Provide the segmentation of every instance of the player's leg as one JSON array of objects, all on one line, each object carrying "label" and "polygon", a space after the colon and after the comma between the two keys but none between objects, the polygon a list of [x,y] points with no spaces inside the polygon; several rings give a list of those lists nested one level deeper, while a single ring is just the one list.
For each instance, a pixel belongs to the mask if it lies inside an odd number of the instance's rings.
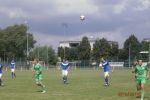
[{"label": "player's leg", "polygon": [[66,69],[65,74],[65,83],[67,83],[68,77],[68,71]]},{"label": "player's leg", "polygon": [[13,80],[13,72],[11,72],[11,77]]},{"label": "player's leg", "polygon": [[62,70],[62,74],[64,85],[66,82],[66,74],[65,70]]},{"label": "player's leg", "polygon": [[136,78],[135,81],[136,81],[136,85],[137,93],[136,97],[138,98],[142,97],[140,96],[141,84],[141,80],[138,78]]},{"label": "player's leg", "polygon": [[42,82],[42,75],[35,75],[35,77],[36,85],[42,88],[42,93],[45,93],[46,91],[45,86]]},{"label": "player's leg", "polygon": [[0,86],[2,86],[2,78],[1,80],[2,76],[2,73],[0,73]]},{"label": "player's leg", "polygon": [[11,69],[11,76],[13,80],[14,77],[14,69]]},{"label": "player's leg", "polygon": [[141,81],[141,100],[144,100],[144,96],[145,94],[144,90],[144,86],[146,82],[146,79],[144,77]]},{"label": "player's leg", "polygon": [[45,85],[41,82],[43,81],[39,81],[36,83],[38,87],[39,85],[42,89],[42,93],[45,93],[46,91]]},{"label": "player's leg", "polygon": [[137,91],[140,91],[141,89],[141,85],[139,84],[136,85]]},{"label": "player's leg", "polygon": [[107,86],[109,85],[109,72],[104,72],[104,78],[106,87]]},{"label": "player's leg", "polygon": [[14,76],[16,79],[15,68],[14,70],[13,74],[14,72]]},{"label": "player's leg", "polygon": [[46,91],[45,85],[44,85],[42,81],[43,79],[43,77],[41,73],[39,76],[39,85],[42,89],[42,93],[45,93]]}]

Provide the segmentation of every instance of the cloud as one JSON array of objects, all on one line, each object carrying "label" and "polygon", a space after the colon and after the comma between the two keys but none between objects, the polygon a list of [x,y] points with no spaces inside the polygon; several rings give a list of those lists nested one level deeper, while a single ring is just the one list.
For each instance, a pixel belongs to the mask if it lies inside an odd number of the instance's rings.
[{"label": "cloud", "polygon": [[[23,18],[27,17],[26,13],[20,8],[10,8],[4,7],[0,7],[0,13],[5,15],[9,18],[11,19],[16,18]],[[10,9],[11,9],[11,10],[10,11]]]},{"label": "cloud", "polygon": [[[94,35],[94,37],[105,37],[109,40],[114,40],[118,41],[121,46],[124,40],[133,32],[141,41],[142,38],[149,37],[150,27],[150,19],[149,21],[150,15],[150,0],[32,0],[34,1],[28,0],[14,0],[11,3],[10,0],[0,0],[0,18],[1,20],[0,27],[4,27],[18,23],[24,23],[26,19],[27,23],[28,21],[29,31],[33,33],[39,44],[51,44],[56,48],[60,40],[67,39],[75,39],[80,38],[85,35],[88,36]],[[80,17],[81,13],[85,15],[85,21],[80,21],[79,17]],[[67,23],[68,27],[64,29],[62,25],[63,23]],[[63,35],[65,30],[66,36]]]},{"label": "cloud", "polygon": [[55,5],[57,6],[56,11],[56,13],[60,15],[65,14],[69,15],[70,14],[75,14],[73,15],[78,14],[83,14],[81,13],[86,14],[92,14],[97,12],[98,8],[97,6],[90,4],[89,0],[76,0],[72,1],[68,0],[56,0]]},{"label": "cloud", "polygon": [[139,4],[135,9],[135,10],[140,11],[142,11],[150,8],[150,0],[139,0],[138,3]]},{"label": "cloud", "polygon": [[59,42],[62,41],[67,40],[66,37],[62,36],[58,36],[50,34],[45,35],[44,33],[34,32],[33,31],[35,40],[37,40],[36,46],[37,45],[44,45],[53,46],[54,50],[55,48],[56,50],[59,45]]},{"label": "cloud", "polygon": [[128,0],[121,0],[123,1],[113,6],[114,13],[116,14],[120,14],[121,13],[125,10],[126,10],[126,5],[127,7]]},{"label": "cloud", "polygon": [[97,38],[102,39],[100,38],[105,38],[109,41],[115,41],[119,43],[119,47],[122,48],[124,43],[124,42],[128,36],[123,35],[120,31],[119,29],[118,31],[110,32],[103,32],[89,33],[85,33],[75,36],[70,36],[64,35],[58,36],[49,34],[45,35],[41,33],[35,32],[33,32],[37,34],[34,34],[34,36],[37,41],[36,45],[52,45],[56,50],[59,45],[60,40],[61,41],[65,41],[78,40],[82,40],[82,37],[87,36],[88,38],[92,38],[97,39]]}]

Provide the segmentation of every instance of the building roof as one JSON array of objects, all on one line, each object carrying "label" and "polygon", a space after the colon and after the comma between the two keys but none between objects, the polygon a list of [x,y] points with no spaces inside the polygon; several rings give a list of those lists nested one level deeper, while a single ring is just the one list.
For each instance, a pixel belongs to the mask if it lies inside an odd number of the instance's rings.
[{"label": "building roof", "polygon": [[[82,41],[80,40],[68,40],[64,41],[60,41],[59,43],[80,43]],[[98,39],[95,38],[89,38],[89,42],[94,42]],[[107,42],[111,43],[114,42],[112,43],[118,44],[118,42],[114,41],[109,41]]]},{"label": "building roof", "polygon": [[150,38],[144,38],[143,41],[149,42],[150,40]]}]

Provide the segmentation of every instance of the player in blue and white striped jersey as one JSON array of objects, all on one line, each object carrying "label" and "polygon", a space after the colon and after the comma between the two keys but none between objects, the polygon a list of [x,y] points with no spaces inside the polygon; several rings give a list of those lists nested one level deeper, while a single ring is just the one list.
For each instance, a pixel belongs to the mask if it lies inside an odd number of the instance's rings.
[{"label": "player in blue and white striped jersey", "polygon": [[68,82],[67,81],[68,71],[70,66],[68,62],[69,61],[64,61],[61,63],[62,75],[64,84]]},{"label": "player in blue and white striped jersey", "polygon": [[104,71],[104,74],[105,86],[109,86],[109,76],[110,66],[108,61],[103,58],[101,58],[102,62],[102,66]]},{"label": "player in blue and white striped jersey", "polygon": [[2,72],[3,68],[3,66],[4,65],[0,64],[0,86],[4,85],[2,84],[2,80],[3,70]]},{"label": "player in blue and white striped jersey", "polygon": [[15,71],[16,65],[14,60],[12,60],[10,65],[11,71],[11,76],[12,78],[16,77]]}]

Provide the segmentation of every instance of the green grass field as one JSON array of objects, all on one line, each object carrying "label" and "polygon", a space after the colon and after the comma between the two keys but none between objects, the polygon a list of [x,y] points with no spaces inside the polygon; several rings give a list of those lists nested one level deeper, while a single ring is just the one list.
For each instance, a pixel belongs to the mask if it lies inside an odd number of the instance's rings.
[{"label": "green grass field", "polygon": [[[128,92],[131,93],[136,93],[135,83],[134,80],[134,76],[131,72],[131,70],[116,70],[112,73],[111,74],[111,85],[108,87],[104,87],[103,84],[103,74],[102,70],[90,70],[86,69],[70,70],[69,77],[69,84],[65,85],[62,81],[61,77],[61,73],[59,70],[51,69],[53,70],[48,70],[44,71],[44,78],[43,83],[47,86],[47,91],[44,95],[39,92],[40,88],[38,88],[35,84],[33,77],[33,72],[31,71],[16,71],[17,77],[16,79],[11,79],[9,70],[3,74],[3,80],[5,85],[2,87],[0,87],[0,100],[140,100],[140,98],[137,98],[133,95],[128,94]],[[145,100],[150,100],[150,82],[148,81],[146,85],[146,92],[145,96],[146,96]]]}]

